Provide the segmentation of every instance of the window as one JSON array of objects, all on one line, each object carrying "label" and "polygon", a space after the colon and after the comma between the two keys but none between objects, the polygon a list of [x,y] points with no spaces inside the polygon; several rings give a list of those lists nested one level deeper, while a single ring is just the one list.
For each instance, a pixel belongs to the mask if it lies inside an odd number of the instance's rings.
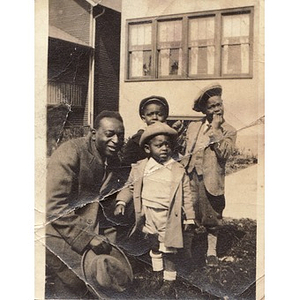
[{"label": "window", "polygon": [[201,76],[202,75],[215,75],[215,57],[216,53],[215,36],[215,16],[204,16],[206,17],[190,18],[189,21],[189,36],[188,43],[189,71],[189,75],[193,76],[197,75]]},{"label": "window", "polygon": [[142,20],[131,20],[127,22],[128,28],[128,43],[127,74],[126,79],[133,80],[191,79],[212,78],[232,78],[251,77],[252,69],[252,57],[253,37],[252,28],[253,8],[242,8],[238,9],[198,13],[159,18],[153,18]]},{"label": "window", "polygon": [[249,74],[250,43],[249,34],[250,36],[250,17],[248,12],[244,14],[236,14],[232,15],[228,14],[222,15],[222,75],[237,74]]},{"label": "window", "polygon": [[174,21],[162,21],[158,22],[158,39],[157,43],[158,63],[158,77],[182,75],[182,20],[176,20]]},{"label": "window", "polygon": [[134,24],[129,27],[129,78],[142,77],[144,76],[149,78],[152,74],[152,27],[151,23],[140,24]]}]

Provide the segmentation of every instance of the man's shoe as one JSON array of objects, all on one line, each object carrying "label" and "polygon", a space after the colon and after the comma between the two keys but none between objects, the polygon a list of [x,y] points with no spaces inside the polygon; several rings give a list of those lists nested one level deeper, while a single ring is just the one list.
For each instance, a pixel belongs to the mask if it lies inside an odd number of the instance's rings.
[{"label": "man's shoe", "polygon": [[213,255],[209,255],[211,256],[207,256],[206,259],[206,265],[210,267],[216,267],[220,264],[219,263],[218,257],[217,257]]},{"label": "man's shoe", "polygon": [[162,285],[158,293],[159,295],[159,296],[170,299],[176,299],[175,281],[164,280]]}]

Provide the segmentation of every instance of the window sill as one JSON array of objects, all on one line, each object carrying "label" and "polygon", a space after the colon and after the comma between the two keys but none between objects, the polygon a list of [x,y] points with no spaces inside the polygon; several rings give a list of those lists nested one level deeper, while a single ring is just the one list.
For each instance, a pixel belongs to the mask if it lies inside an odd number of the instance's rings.
[{"label": "window sill", "polygon": [[176,78],[172,77],[168,78],[141,78],[125,79],[124,82],[136,82],[161,81],[193,81],[198,80],[196,81],[203,80],[222,80],[245,79],[253,79],[253,76],[251,75],[236,76],[232,76],[228,75],[229,76],[219,77],[190,77],[182,78],[184,77]]}]

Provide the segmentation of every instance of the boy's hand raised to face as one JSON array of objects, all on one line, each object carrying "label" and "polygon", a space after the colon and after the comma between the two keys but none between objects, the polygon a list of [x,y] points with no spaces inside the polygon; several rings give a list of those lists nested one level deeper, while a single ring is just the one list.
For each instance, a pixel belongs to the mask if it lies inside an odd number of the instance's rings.
[{"label": "boy's hand raised to face", "polygon": [[221,129],[220,128],[221,124],[224,122],[223,115],[221,114],[214,113],[213,115],[213,119],[211,125],[212,125],[212,129],[215,130]]}]

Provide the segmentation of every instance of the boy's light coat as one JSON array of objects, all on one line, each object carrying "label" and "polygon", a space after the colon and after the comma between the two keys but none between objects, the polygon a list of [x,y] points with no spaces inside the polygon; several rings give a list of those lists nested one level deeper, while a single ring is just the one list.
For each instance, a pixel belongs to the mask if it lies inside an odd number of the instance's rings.
[{"label": "boy's light coat", "polygon": [[[171,168],[173,177],[172,182],[170,198],[170,203],[166,228],[165,239],[164,243],[166,247],[183,248],[183,235],[182,228],[183,216],[184,214],[186,219],[195,219],[195,214],[193,206],[193,201],[190,189],[190,186],[188,177],[185,173],[185,169],[181,164],[174,162]],[[144,217],[142,209],[142,197],[141,199],[144,172],[148,159],[145,159],[133,164],[129,178],[125,188],[118,194],[117,199],[128,203],[133,200],[134,204],[136,223],[131,233],[138,229],[141,230],[144,224]],[[154,185],[153,189],[155,189]]]}]

